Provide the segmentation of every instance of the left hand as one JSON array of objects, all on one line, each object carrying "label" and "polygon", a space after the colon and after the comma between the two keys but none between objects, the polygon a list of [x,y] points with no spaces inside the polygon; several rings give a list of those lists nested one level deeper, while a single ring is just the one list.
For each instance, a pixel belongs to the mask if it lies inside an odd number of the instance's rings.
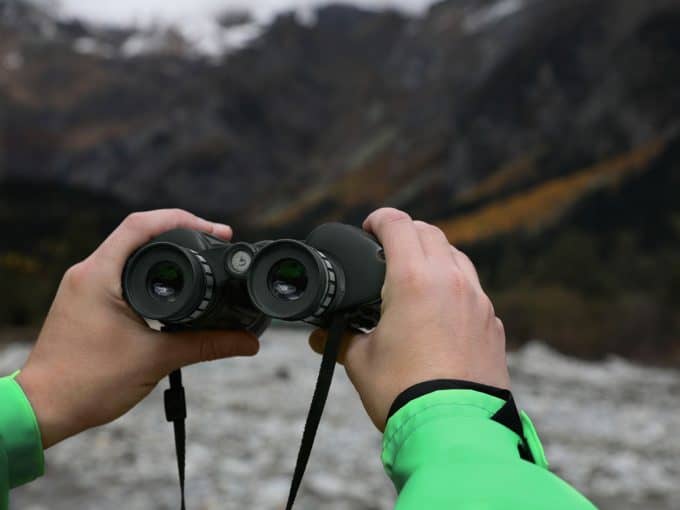
[{"label": "left hand", "polygon": [[161,233],[179,227],[202,231],[229,240],[232,234],[231,227],[206,221],[182,210],[161,210],[130,215],[91,256],[69,269],[64,276],[36,344],[24,368],[17,377],[36,414],[45,448],[89,428],[107,423],[124,414],[150,393],[162,378],[177,368],[199,362],[234,356],[257,354],[259,343],[255,335],[242,331],[214,331],[163,333],[150,329],[143,320],[132,311],[122,297],[121,276],[125,262],[133,251]]}]

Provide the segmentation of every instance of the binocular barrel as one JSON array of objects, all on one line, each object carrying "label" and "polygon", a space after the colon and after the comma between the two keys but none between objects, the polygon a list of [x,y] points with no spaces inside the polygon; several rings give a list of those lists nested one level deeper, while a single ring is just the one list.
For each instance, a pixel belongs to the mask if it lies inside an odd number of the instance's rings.
[{"label": "binocular barrel", "polygon": [[289,321],[301,320],[323,327],[327,326],[333,311],[346,311],[355,317],[355,328],[364,330],[374,328],[379,318],[380,295],[385,273],[385,263],[381,247],[373,237],[354,227],[340,224],[326,224],[316,229],[305,242],[287,239],[254,243],[229,243],[203,233],[180,229],[169,231],[137,250],[127,261],[123,276],[124,296],[133,309],[144,318],[157,320],[167,326],[206,329],[246,329],[259,334],[266,328],[272,318]]}]

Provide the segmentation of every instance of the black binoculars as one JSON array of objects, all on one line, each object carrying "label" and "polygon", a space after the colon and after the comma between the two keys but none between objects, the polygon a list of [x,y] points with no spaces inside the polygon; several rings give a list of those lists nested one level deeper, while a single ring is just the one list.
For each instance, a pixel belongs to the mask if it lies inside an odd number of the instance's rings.
[{"label": "black binoculars", "polygon": [[318,227],[303,241],[287,239],[250,243],[225,241],[201,232],[183,229],[172,230],[158,236],[131,255],[125,266],[122,281],[124,298],[142,318],[160,321],[166,328],[209,329],[244,329],[259,335],[268,327],[272,318],[287,321],[303,321],[319,327],[328,327],[333,313],[346,313],[350,327],[362,331],[373,330],[380,318],[381,292],[385,276],[385,259],[382,247],[373,236],[353,226],[329,222]]}]

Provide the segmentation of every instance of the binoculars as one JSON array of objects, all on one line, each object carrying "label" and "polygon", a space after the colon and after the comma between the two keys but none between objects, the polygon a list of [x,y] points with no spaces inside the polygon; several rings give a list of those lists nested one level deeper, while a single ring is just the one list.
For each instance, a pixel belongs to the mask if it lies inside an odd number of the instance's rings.
[{"label": "binoculars", "polygon": [[193,329],[244,329],[259,335],[268,327],[272,319],[287,321],[303,321],[322,328],[327,328],[334,313],[346,313],[350,328],[367,332],[376,326],[380,318],[381,292],[385,276],[385,259],[382,247],[373,236],[353,226],[329,222],[318,227],[303,241],[288,239],[254,242],[228,242],[198,231],[177,229],[161,234],[132,254],[126,262],[122,278],[123,294],[130,306],[143,318],[158,321],[166,328]]}]

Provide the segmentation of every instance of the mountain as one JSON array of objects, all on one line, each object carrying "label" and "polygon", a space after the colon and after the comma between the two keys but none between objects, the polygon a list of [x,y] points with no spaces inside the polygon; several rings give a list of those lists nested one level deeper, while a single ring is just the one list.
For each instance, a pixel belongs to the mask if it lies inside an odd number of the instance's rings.
[{"label": "mountain", "polygon": [[[679,359],[680,320],[675,317],[680,300],[680,271],[675,255],[680,244],[679,174],[680,120],[680,4],[674,0],[450,0],[436,4],[421,18],[410,18],[396,11],[369,11],[342,4],[318,9],[314,23],[303,22],[293,13],[280,16],[247,47],[215,61],[192,53],[176,33],[167,43],[130,57],[124,48],[138,33],[63,20],[19,0],[0,0],[0,175],[9,201],[27,209],[33,186],[55,190],[49,203],[63,211],[59,197],[78,195],[93,220],[92,232],[106,229],[131,208],[173,205],[228,219],[248,236],[303,235],[313,225],[330,218],[356,222],[377,205],[390,204],[441,225],[450,238],[472,254],[516,342],[541,336],[566,351],[592,357],[612,352],[648,359]],[[4,241],[4,253],[26,254],[14,241]],[[38,230],[55,233],[54,218],[47,215]],[[104,214],[96,205],[100,198],[112,204]]]}]

